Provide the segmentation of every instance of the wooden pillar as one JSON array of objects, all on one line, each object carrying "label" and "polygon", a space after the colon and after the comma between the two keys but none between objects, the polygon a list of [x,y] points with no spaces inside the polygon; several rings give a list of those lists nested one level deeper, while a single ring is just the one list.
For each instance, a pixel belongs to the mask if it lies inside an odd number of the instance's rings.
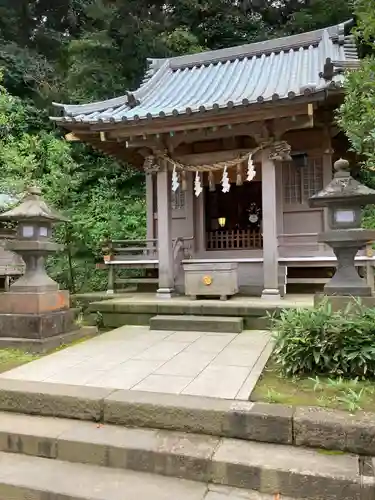
[{"label": "wooden pillar", "polygon": [[[323,188],[332,180],[333,176],[332,167],[333,169],[333,151],[330,147],[326,147],[328,148],[324,150],[322,157],[323,177],[322,182],[323,180]],[[329,222],[328,209],[324,207],[324,224],[323,231],[327,231],[329,228]]]},{"label": "wooden pillar", "polygon": [[171,201],[171,187],[170,176],[166,165],[162,165],[157,173],[157,215],[158,243],[159,277],[159,287],[157,291],[157,297],[170,298],[174,290],[174,265],[172,249],[172,224]]},{"label": "wooden pillar", "polygon": [[154,195],[153,186],[154,181],[152,173],[146,173],[146,197],[147,205],[146,209],[147,211],[147,222],[146,220],[147,225],[146,230],[147,239],[150,240],[155,237],[154,232],[154,206],[153,193]]},{"label": "wooden pillar", "polygon": [[277,223],[277,211],[276,194],[277,190],[276,185],[276,173],[275,162],[270,157],[270,151],[268,148],[263,150],[261,154],[262,172],[262,201],[263,223],[263,266],[264,288],[262,294],[262,298],[269,299],[275,299],[280,298],[278,271],[278,246]]}]

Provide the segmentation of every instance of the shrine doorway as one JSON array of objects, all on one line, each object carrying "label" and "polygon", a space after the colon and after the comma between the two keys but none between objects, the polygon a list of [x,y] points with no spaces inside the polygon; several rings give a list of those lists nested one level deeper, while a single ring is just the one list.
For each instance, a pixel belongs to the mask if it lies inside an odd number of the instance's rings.
[{"label": "shrine doorway", "polygon": [[231,250],[252,249],[257,250],[263,248],[262,235],[262,188],[261,181],[255,180],[251,182],[245,182],[239,186],[232,182],[229,193],[223,193],[220,185],[216,185],[215,191],[210,191],[209,186],[205,187],[206,245],[206,250]]}]

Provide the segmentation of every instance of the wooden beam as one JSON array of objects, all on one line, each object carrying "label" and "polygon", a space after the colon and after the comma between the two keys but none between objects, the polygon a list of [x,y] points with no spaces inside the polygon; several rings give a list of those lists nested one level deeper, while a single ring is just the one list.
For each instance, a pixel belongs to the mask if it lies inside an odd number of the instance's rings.
[{"label": "wooden beam", "polygon": [[184,143],[189,144],[200,141],[229,138],[235,136],[255,136],[258,132],[263,123],[264,122],[253,122],[249,123],[242,123],[238,125],[234,125],[231,130],[226,127],[212,127],[193,130],[185,132],[180,132],[172,138],[166,138],[166,143],[176,149],[180,144]]},{"label": "wooden beam", "polygon": [[[174,117],[156,118],[149,121],[144,120],[128,122],[101,124],[94,124],[90,126],[92,131],[106,131],[111,132],[112,137],[128,137],[168,133],[172,130],[175,135],[177,131],[192,130],[199,128],[204,128],[242,124],[245,122],[253,122],[295,115],[307,114],[307,103],[306,98],[300,103],[288,100],[282,101],[278,105],[274,102],[244,107],[199,113]],[[321,99],[317,93],[316,95],[309,98],[310,103]]]},{"label": "wooden beam", "polygon": [[313,114],[308,114],[304,115],[281,118],[274,121],[274,132],[275,138],[279,140],[285,133],[294,130],[299,130],[314,127],[314,118]]},{"label": "wooden beam", "polygon": [[176,155],[171,158],[175,159],[180,162],[187,165],[197,165],[210,164],[224,161],[228,161],[233,160],[248,153],[250,151],[246,149],[234,149],[236,150],[217,151],[206,153],[200,153],[184,155]]},{"label": "wooden beam", "polygon": [[[166,148],[171,152],[183,143],[188,144],[201,141],[220,139],[231,139],[237,136],[246,136],[253,137],[258,144],[264,140],[268,139],[272,133],[279,139],[285,132],[296,129],[312,128],[314,126],[313,115],[309,116],[310,109],[305,107],[306,115],[290,116],[272,120],[272,126],[268,134],[267,132],[264,121],[244,123],[238,125],[234,125],[230,130],[226,127],[213,127],[185,132],[180,132],[172,137],[164,135],[164,141],[155,139],[140,140],[136,138],[129,140],[128,147],[133,148],[148,147],[146,148],[162,150]],[[113,133],[108,133],[108,138],[113,138]]]}]

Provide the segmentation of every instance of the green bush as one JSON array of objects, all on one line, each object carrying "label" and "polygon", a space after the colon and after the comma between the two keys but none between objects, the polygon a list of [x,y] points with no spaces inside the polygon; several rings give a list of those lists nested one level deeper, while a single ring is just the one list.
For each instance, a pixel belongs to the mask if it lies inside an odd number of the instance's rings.
[{"label": "green bush", "polygon": [[276,343],[273,355],[277,364],[284,375],[309,375],[313,374],[348,377],[375,378],[375,309],[364,308],[359,304],[340,312],[332,312],[329,303],[323,303],[316,309],[297,309],[283,310],[279,317],[271,317],[271,323]]}]

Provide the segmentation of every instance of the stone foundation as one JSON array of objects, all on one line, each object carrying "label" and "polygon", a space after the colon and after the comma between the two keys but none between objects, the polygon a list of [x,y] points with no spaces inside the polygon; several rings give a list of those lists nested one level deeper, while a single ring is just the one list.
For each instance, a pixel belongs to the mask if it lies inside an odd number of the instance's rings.
[{"label": "stone foundation", "polygon": [[70,332],[41,339],[34,339],[10,337],[0,337],[0,349],[9,348],[14,349],[18,349],[34,353],[42,353],[51,351],[60,347],[61,346],[65,346],[82,339],[88,339],[97,335],[99,330],[93,326],[84,326],[84,327],[76,329]]},{"label": "stone foundation", "polygon": [[69,292],[64,290],[59,290],[46,293],[6,292],[0,294],[0,313],[13,314],[38,314],[69,309],[70,305]]},{"label": "stone foundation", "polygon": [[69,308],[69,291],[56,291],[37,293],[15,292],[7,292],[0,295],[0,348],[19,348],[37,352],[50,350],[71,342],[82,337],[91,336],[97,332],[97,328],[81,329],[76,324],[76,309]]},{"label": "stone foundation", "polygon": [[75,310],[69,308],[68,310],[39,314],[0,314],[0,337],[9,337],[33,339],[42,339],[66,333],[75,329]]}]

